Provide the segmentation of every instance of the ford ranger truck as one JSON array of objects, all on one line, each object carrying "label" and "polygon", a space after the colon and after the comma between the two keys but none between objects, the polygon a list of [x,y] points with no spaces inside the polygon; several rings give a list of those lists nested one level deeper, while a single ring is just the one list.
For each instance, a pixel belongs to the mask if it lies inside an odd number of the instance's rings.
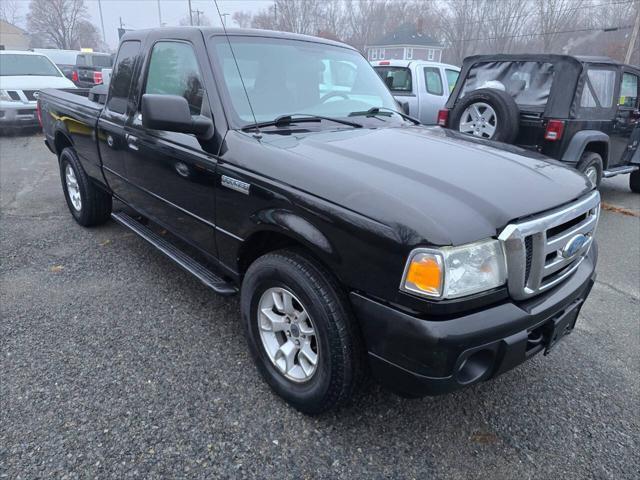
[{"label": "ford ranger truck", "polygon": [[446,130],[425,127],[401,112],[382,80],[362,55],[350,46],[324,39],[271,31],[200,28],[166,28],[128,32],[122,37],[107,94],[42,90],[38,104],[47,146],[58,158],[63,193],[72,216],[81,226],[92,227],[113,220],[130,229],[220,295],[240,295],[241,318],[250,352],[260,373],[275,392],[299,410],[312,415],[344,405],[367,373],[401,395],[413,397],[446,393],[493,378],[541,352],[547,353],[573,328],[594,281],[597,249],[593,236],[599,216],[600,196],[586,177],[536,153]]}]

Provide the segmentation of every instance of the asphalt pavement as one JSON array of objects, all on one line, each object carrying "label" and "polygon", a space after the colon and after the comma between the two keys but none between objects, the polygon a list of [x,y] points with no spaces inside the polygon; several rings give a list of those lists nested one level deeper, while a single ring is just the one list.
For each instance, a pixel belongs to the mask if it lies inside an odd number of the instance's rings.
[{"label": "asphalt pavement", "polygon": [[640,196],[628,191],[628,176],[605,180],[602,191],[607,207],[603,212],[597,234],[600,245],[599,277],[574,331],[547,357],[540,356],[494,380],[445,396],[409,401],[371,384],[344,410],[311,419],[286,406],[260,379],[250,359],[241,330],[237,300],[218,297],[132,233],[113,223],[87,230],[73,222],[62,195],[55,157],[47,151],[39,134],[0,138],[0,478],[251,478],[582,479],[637,479],[640,469]]}]

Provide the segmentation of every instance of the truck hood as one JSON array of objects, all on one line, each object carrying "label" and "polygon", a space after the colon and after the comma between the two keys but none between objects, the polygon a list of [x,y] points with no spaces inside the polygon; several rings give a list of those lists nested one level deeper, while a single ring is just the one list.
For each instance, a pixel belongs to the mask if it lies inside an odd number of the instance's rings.
[{"label": "truck hood", "polygon": [[407,244],[426,242],[436,245],[457,245],[494,236],[511,221],[550,209],[574,200],[592,189],[586,177],[539,154],[507,145],[479,140],[437,127],[429,128],[419,126],[344,130],[284,135],[264,134],[263,143],[281,153],[269,156],[269,173],[295,187],[384,224],[401,234]]},{"label": "truck hood", "polygon": [[75,88],[75,85],[68,79],[64,77],[50,76],[0,76],[0,89],[7,90],[39,90],[47,88]]}]

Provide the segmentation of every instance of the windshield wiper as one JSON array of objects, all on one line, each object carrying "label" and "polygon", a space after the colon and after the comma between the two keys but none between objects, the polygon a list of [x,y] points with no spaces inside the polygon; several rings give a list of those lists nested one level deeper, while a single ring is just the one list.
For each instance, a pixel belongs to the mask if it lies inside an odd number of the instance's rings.
[{"label": "windshield wiper", "polygon": [[422,124],[419,120],[404,113],[387,107],[373,107],[366,111],[356,111],[349,114],[350,117],[355,116],[369,116],[374,117],[384,112],[395,113],[399,115],[404,119],[412,122],[417,125]]},{"label": "windshield wiper", "polygon": [[361,124],[347,120],[319,115],[300,113],[296,113],[292,114],[288,114],[279,116],[273,120],[270,121],[260,122],[248,125],[242,128],[242,130],[247,130],[271,126],[282,127],[291,125],[292,123],[313,122],[319,122],[323,120],[350,126],[356,128],[362,128]]}]

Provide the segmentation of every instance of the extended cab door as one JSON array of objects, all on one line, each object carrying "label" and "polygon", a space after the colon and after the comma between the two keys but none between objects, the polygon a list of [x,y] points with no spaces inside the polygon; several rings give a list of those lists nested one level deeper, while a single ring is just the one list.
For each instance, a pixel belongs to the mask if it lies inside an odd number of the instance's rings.
[{"label": "extended cab door", "polygon": [[618,108],[610,136],[610,165],[623,165],[629,163],[638,146],[640,131],[640,108],[639,104],[640,90],[640,79],[637,72],[627,71],[623,71],[621,75]]},{"label": "extended cab door", "polygon": [[213,119],[205,85],[205,75],[211,75],[206,63],[206,51],[200,32],[196,30],[182,40],[150,38],[148,42],[149,53],[141,79],[141,86],[136,109],[132,114],[125,130],[127,145],[126,165],[129,178],[136,192],[129,199],[133,207],[180,238],[215,258],[217,254],[215,244],[215,190],[216,156],[219,148],[219,143],[202,141],[191,134],[145,129],[140,106],[142,95],[146,93],[184,96],[189,105],[192,115],[204,115]]},{"label": "extended cab door", "polygon": [[126,201],[130,195],[131,191],[127,181],[126,156],[128,146],[125,137],[124,127],[131,109],[130,104],[131,92],[139,67],[139,60],[142,42],[135,40],[123,42],[119,49],[109,88],[108,100],[98,121],[97,133],[100,153],[105,179],[112,190],[117,196]]}]

